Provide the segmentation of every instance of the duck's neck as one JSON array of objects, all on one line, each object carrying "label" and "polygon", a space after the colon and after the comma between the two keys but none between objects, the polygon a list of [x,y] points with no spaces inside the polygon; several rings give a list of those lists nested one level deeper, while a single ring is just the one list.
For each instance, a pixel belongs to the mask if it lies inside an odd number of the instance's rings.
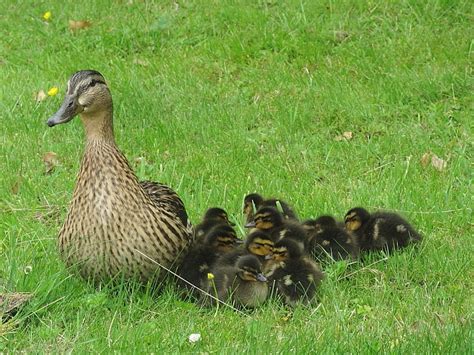
[{"label": "duck's neck", "polygon": [[88,114],[83,112],[80,116],[84,126],[86,134],[87,143],[100,142],[107,143],[111,145],[115,145],[115,142],[113,128],[113,116],[112,107],[110,109],[98,112],[94,112],[93,114]]}]

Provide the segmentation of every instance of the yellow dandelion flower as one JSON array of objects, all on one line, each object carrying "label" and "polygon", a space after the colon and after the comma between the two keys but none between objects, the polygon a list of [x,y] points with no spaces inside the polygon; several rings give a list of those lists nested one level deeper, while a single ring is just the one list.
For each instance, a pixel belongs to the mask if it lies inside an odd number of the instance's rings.
[{"label": "yellow dandelion flower", "polygon": [[57,95],[59,91],[58,87],[52,87],[48,90],[47,94],[50,96],[54,96]]},{"label": "yellow dandelion flower", "polygon": [[51,11],[47,11],[42,15],[44,16],[42,16],[45,21],[49,21],[50,20],[52,15]]},{"label": "yellow dandelion flower", "polygon": [[208,273],[207,276],[208,280],[213,280],[214,278],[214,274],[212,273]]}]

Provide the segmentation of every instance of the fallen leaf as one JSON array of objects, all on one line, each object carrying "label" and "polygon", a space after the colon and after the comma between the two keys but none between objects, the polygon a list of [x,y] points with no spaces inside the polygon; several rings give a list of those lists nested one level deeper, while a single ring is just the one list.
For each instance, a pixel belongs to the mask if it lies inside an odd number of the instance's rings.
[{"label": "fallen leaf", "polygon": [[46,11],[42,16],[43,20],[48,21],[50,20],[52,15],[51,11]]},{"label": "fallen leaf", "polygon": [[352,139],[353,137],[353,133],[351,131],[347,131],[345,132],[344,132],[340,135],[337,136],[333,139],[336,141],[340,141],[345,140],[347,141]]},{"label": "fallen leaf", "polygon": [[133,64],[135,64],[143,66],[149,66],[149,62],[147,60],[139,59],[141,58],[136,58],[133,60]]},{"label": "fallen leaf", "polygon": [[447,161],[439,157],[433,153],[431,152],[427,152],[425,153],[424,153],[420,160],[421,165],[425,168],[429,165],[431,164],[432,167],[441,172],[445,170],[447,166]]},{"label": "fallen leaf", "polygon": [[57,157],[57,154],[53,152],[48,152],[43,155],[43,161],[45,165],[46,170],[45,171],[46,174],[50,174],[54,169],[58,164],[59,166],[59,161]]},{"label": "fallen leaf", "polygon": [[423,167],[427,167],[430,162],[431,154],[433,153],[429,152],[425,152],[427,153],[424,153],[420,160],[420,162]]},{"label": "fallen leaf", "polygon": [[45,90],[41,90],[37,92],[34,96],[35,101],[38,102],[44,101],[47,97],[47,94],[43,91]]},{"label": "fallen leaf", "polygon": [[447,162],[434,154],[431,157],[431,164],[435,169],[439,171],[443,171],[445,170],[447,166]]},{"label": "fallen leaf", "polygon": [[89,21],[85,20],[79,20],[77,21],[73,20],[69,20],[69,29],[73,31],[82,30],[80,29],[85,29],[91,26],[93,24]]},{"label": "fallen leaf", "polygon": [[17,195],[19,191],[20,186],[22,181],[22,177],[20,176],[18,176],[16,180],[11,187],[11,192],[13,195]]},{"label": "fallen leaf", "polygon": [[54,96],[57,95],[59,91],[58,87],[52,87],[48,90],[47,94],[50,96]]}]

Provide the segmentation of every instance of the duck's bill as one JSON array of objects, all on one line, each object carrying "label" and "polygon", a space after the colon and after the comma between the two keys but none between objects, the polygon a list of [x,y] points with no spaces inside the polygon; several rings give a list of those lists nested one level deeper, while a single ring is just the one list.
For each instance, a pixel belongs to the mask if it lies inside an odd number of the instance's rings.
[{"label": "duck's bill", "polygon": [[244,225],[245,228],[254,228],[256,225],[254,221],[251,221]]},{"label": "duck's bill", "polygon": [[260,274],[257,274],[257,280],[261,282],[266,282],[267,280],[267,279],[262,273],[258,273]]},{"label": "duck's bill", "polygon": [[52,127],[59,124],[66,123],[72,120],[78,112],[78,106],[73,97],[66,97],[63,103],[57,112],[51,117],[47,121],[47,126]]}]

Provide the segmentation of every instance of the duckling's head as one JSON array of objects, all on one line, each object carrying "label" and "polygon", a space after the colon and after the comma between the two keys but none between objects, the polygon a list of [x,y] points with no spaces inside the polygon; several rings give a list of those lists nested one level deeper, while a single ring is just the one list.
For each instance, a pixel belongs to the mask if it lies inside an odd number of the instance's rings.
[{"label": "duckling's head", "polygon": [[273,245],[274,244],[271,238],[271,236],[264,232],[259,230],[255,230],[255,231],[248,235],[245,244],[246,249],[252,254],[259,256],[264,256],[268,255],[272,253]]},{"label": "duckling's head", "polygon": [[234,230],[231,226],[227,225],[218,225],[212,229],[205,237],[204,244],[211,246],[213,250],[219,254],[224,254],[233,250],[244,241],[238,239],[236,234]]},{"label": "duckling's head", "polygon": [[204,220],[214,220],[222,222],[231,226],[235,226],[235,223],[229,221],[227,212],[224,209],[216,207],[212,207],[214,208],[209,208],[206,212],[204,216]]},{"label": "duckling's head", "polygon": [[300,244],[295,241],[291,239],[284,238],[279,241],[274,245],[273,250],[273,257],[272,257],[275,262],[284,262],[290,259],[297,259],[303,255],[303,248]]},{"label": "duckling's head", "polygon": [[267,280],[263,274],[261,268],[261,264],[257,257],[253,255],[246,255],[240,257],[237,262],[236,266],[238,270],[237,274],[239,278],[245,281],[258,282],[266,282]]},{"label": "duckling's head", "polygon": [[256,209],[261,205],[263,201],[263,197],[260,195],[256,193],[252,193],[247,195],[244,197],[243,209],[243,213],[246,217],[247,218],[247,222],[250,222],[254,214]]},{"label": "duckling's head", "polygon": [[59,110],[51,117],[47,121],[48,126],[52,127],[56,125],[68,122],[73,119],[76,115],[80,114],[83,118],[95,116],[102,111],[111,111],[112,107],[112,98],[108,87],[103,76],[98,72],[94,70],[81,70],[72,75],[68,82],[65,98]]},{"label": "duckling's head", "polygon": [[250,228],[254,227],[261,230],[269,230],[275,227],[279,227],[284,223],[284,219],[281,213],[272,207],[260,207],[257,211],[252,222],[247,223],[244,227]]},{"label": "duckling's head", "polygon": [[348,211],[345,216],[344,221],[346,229],[350,231],[355,231],[359,229],[362,225],[368,221],[370,217],[370,213],[366,210],[365,209],[360,207],[356,207]]}]

